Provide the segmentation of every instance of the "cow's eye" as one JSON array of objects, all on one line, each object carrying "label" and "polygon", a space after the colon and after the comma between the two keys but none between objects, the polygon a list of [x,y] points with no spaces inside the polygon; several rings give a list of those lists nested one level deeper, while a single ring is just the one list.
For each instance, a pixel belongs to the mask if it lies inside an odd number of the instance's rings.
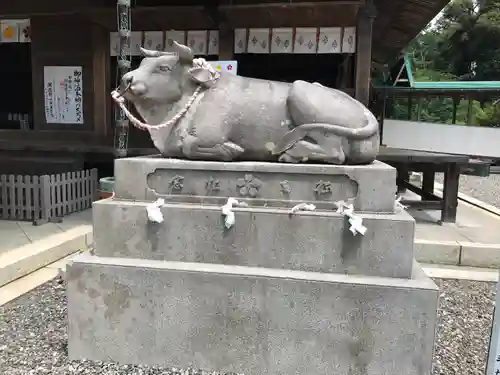
[{"label": "cow's eye", "polygon": [[170,72],[171,70],[171,68],[167,65],[160,65],[158,69],[162,72]]}]

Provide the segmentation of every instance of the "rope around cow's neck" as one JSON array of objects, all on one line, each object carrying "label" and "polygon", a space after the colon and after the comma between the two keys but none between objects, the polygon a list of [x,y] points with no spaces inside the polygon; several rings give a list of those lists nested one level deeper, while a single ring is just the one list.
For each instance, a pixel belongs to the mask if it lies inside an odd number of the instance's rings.
[{"label": "rope around cow's neck", "polygon": [[[121,94],[115,89],[111,94],[112,97],[122,110],[126,116],[134,126],[142,130],[158,129],[168,127],[172,128],[187,112],[190,108],[200,93],[203,87],[202,85],[199,85],[189,99],[185,106],[171,119],[163,123],[155,125],[151,125],[141,121],[132,114],[127,108],[125,104],[125,100]],[[193,59],[193,69],[198,68],[207,69],[213,82],[218,79],[220,74],[203,58]]]},{"label": "rope around cow's neck", "polygon": [[171,119],[165,122],[156,125],[152,125],[145,123],[141,121],[132,114],[126,107],[124,98],[119,94],[116,90],[112,92],[112,96],[115,101],[120,107],[126,116],[134,126],[142,130],[149,130],[153,128],[157,129],[166,127],[170,127],[174,125],[184,116],[191,106],[196,98],[199,94],[202,88],[201,86],[198,86],[184,107]]}]

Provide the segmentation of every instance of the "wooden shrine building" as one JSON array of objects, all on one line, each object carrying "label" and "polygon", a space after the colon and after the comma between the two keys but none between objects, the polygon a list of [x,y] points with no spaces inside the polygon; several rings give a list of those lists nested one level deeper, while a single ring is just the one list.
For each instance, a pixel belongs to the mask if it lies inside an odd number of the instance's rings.
[{"label": "wooden shrine building", "polygon": [[[400,52],[446,4],[448,0],[332,0],[328,1],[278,0],[131,0],[130,16],[132,29],[130,51],[133,66],[140,61],[138,46],[166,48],[170,40],[177,40],[188,44],[209,61],[237,61],[238,74],[254,77],[290,81],[301,79],[318,82],[344,90],[365,103],[369,103],[372,67],[396,60]],[[0,173],[16,173],[7,170],[17,163],[40,163],[46,167],[55,160],[64,160],[69,166],[102,163],[108,166],[115,156],[114,106],[109,95],[117,80],[117,0],[19,0],[0,2],[0,64],[4,88],[0,94]],[[147,134],[131,127],[128,144],[128,155],[155,152]]]}]

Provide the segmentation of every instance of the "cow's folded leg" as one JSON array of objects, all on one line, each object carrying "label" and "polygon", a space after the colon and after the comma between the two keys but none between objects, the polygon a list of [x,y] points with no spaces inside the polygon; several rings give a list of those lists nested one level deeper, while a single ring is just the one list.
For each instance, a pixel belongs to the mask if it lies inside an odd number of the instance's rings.
[{"label": "cow's folded leg", "polygon": [[186,157],[192,159],[200,159],[205,158],[209,160],[230,161],[234,159],[243,153],[244,149],[237,145],[231,142],[225,142],[221,144],[217,144],[213,146],[200,145],[198,139],[192,137],[188,141],[184,143],[183,148],[183,152]]},{"label": "cow's folded leg", "polygon": [[300,163],[301,161],[301,159],[300,158],[296,158],[290,155],[286,152],[281,155],[280,156],[278,160],[279,162],[288,163]]},{"label": "cow's folded leg", "polygon": [[334,164],[343,164],[345,161],[345,155],[341,147],[338,149],[321,147],[323,146],[302,140],[294,144],[293,146],[280,156],[279,161],[286,162],[295,162],[318,161]]}]

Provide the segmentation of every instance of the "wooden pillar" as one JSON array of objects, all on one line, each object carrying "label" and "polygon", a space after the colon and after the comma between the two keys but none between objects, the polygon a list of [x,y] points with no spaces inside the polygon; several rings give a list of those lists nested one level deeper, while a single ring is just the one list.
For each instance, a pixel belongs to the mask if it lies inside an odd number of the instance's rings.
[{"label": "wooden pillar", "polygon": [[110,95],[111,89],[109,86],[110,79],[109,78],[110,71],[109,62],[109,32],[103,27],[93,22],[92,27],[92,45],[93,53],[92,57],[93,83],[93,112],[94,132],[99,135],[105,136],[111,133],[111,118]]},{"label": "wooden pillar", "polygon": [[408,98],[408,102],[407,106],[408,114],[407,118],[409,122],[410,121],[412,120],[413,99],[413,96],[411,92],[410,91]]},{"label": "wooden pillar", "polygon": [[226,23],[221,22],[219,26],[219,60],[233,60],[234,56],[234,30]]},{"label": "wooden pillar", "polygon": [[456,124],[457,116],[457,108],[460,101],[460,98],[457,99],[457,97],[453,97],[453,105],[452,120],[452,124]]},{"label": "wooden pillar", "polygon": [[419,96],[417,104],[417,121],[420,121],[421,117],[422,103],[422,97]]},{"label": "wooden pillar", "polygon": [[355,87],[355,98],[365,105],[369,104],[371,76],[372,50],[372,37],[373,21],[376,16],[376,9],[373,3],[373,0],[368,0],[365,6],[359,9],[358,14],[358,19],[356,33],[357,38],[356,49],[356,64]]},{"label": "wooden pillar", "polygon": [[472,125],[473,107],[473,97],[469,96],[468,99],[468,105],[467,116],[467,120],[466,125]]},{"label": "wooden pillar", "polygon": [[383,145],[383,137],[384,123],[385,119],[387,116],[387,93],[384,89],[383,93],[383,97],[382,112],[381,120],[379,124],[379,129],[380,137],[379,141],[380,145]]}]

